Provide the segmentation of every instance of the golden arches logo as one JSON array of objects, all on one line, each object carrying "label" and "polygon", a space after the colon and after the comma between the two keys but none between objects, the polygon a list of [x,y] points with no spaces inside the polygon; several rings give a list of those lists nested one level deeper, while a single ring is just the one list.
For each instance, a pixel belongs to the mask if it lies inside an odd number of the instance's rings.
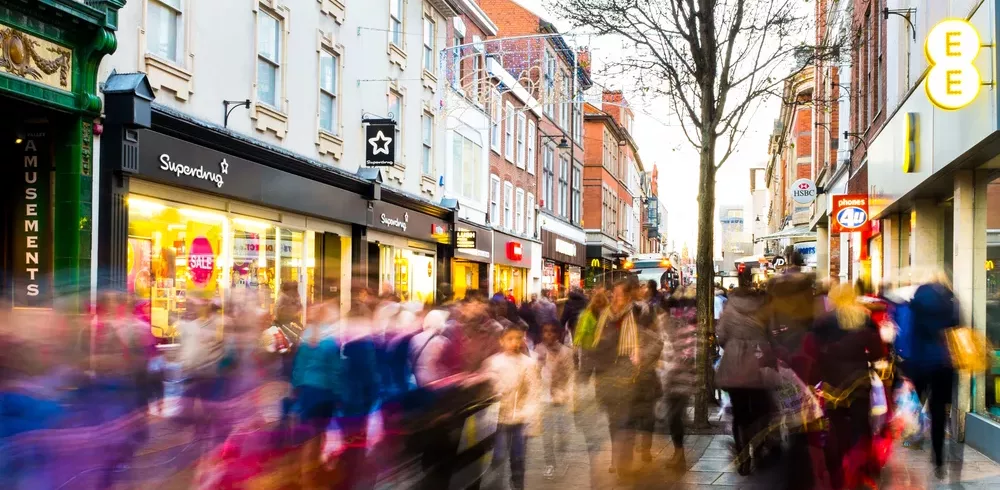
[{"label": "golden arches logo", "polygon": [[968,21],[961,19],[946,19],[933,27],[928,34],[925,43],[924,50],[930,69],[925,80],[925,88],[928,98],[934,105],[947,110],[955,110],[966,106],[975,100],[982,86],[981,74],[973,64],[981,48],[981,40],[978,32]]}]

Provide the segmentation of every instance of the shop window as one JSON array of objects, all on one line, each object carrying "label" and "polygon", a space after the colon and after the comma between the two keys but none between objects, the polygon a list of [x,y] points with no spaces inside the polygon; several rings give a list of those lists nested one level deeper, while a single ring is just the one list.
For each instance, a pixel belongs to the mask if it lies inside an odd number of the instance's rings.
[{"label": "shop window", "polygon": [[402,302],[416,302],[428,304],[433,302],[435,298],[436,268],[435,264],[436,260],[433,254],[420,252],[404,248],[399,248],[386,245],[380,245],[380,269],[379,276],[381,280],[379,287],[380,294],[394,293]]},{"label": "shop window", "polygon": [[[984,269],[986,278],[985,282],[986,286],[986,334],[988,339],[993,346],[1000,346],[1000,266],[1000,219],[1000,177],[987,183],[986,196],[986,243],[987,251]],[[986,407],[988,414],[1000,421],[1000,375],[1000,370],[995,368],[986,372]]]},{"label": "shop window", "polygon": [[132,195],[128,200],[129,222],[127,289],[133,302],[149,323],[153,334],[160,338],[176,341],[178,322],[185,317],[189,300],[194,298],[221,302],[224,310],[232,299],[257,302],[274,321],[304,324],[306,306],[317,300],[315,287],[316,273],[315,237],[313,232],[287,229],[263,221]]}]

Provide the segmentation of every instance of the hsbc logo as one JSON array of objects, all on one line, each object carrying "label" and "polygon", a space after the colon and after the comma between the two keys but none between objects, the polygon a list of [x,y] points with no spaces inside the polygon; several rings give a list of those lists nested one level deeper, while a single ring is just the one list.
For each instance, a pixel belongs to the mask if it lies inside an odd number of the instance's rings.
[{"label": "hsbc logo", "polygon": [[798,187],[799,189],[804,190],[808,190],[810,187],[808,183],[804,182],[803,182],[798,185]]},{"label": "hsbc logo", "polygon": [[817,193],[817,189],[814,182],[809,179],[799,179],[791,184],[791,198],[797,203],[801,205],[807,205],[812,203],[816,199]]},{"label": "hsbc logo", "polygon": [[854,206],[841,209],[836,216],[837,221],[841,227],[849,229],[855,229],[860,227],[866,223],[868,219],[867,213],[864,209]]}]

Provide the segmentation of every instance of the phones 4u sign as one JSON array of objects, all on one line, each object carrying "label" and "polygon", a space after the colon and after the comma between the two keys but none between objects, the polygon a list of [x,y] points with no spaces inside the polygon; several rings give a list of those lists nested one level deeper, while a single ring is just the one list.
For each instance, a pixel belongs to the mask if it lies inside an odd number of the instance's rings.
[{"label": "phones 4u sign", "polygon": [[366,166],[371,167],[382,167],[391,166],[395,163],[396,148],[395,133],[396,122],[391,119],[370,119],[363,121],[366,125],[365,134],[366,144],[365,146]]},{"label": "phones 4u sign", "polygon": [[831,213],[831,222],[830,233],[837,233],[865,232],[869,231],[871,226],[869,218],[868,201],[868,196],[863,194],[856,195],[834,195]]}]

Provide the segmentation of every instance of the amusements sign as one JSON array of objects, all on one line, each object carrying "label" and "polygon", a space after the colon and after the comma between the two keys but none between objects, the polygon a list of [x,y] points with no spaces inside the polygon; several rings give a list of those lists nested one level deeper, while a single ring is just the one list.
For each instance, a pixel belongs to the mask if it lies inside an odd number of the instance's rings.
[{"label": "amusements sign", "polygon": [[44,130],[28,130],[18,149],[16,164],[20,167],[17,176],[21,190],[15,198],[13,226],[14,243],[13,266],[13,307],[50,307],[52,295],[52,250],[50,176],[52,163],[47,134]]}]

